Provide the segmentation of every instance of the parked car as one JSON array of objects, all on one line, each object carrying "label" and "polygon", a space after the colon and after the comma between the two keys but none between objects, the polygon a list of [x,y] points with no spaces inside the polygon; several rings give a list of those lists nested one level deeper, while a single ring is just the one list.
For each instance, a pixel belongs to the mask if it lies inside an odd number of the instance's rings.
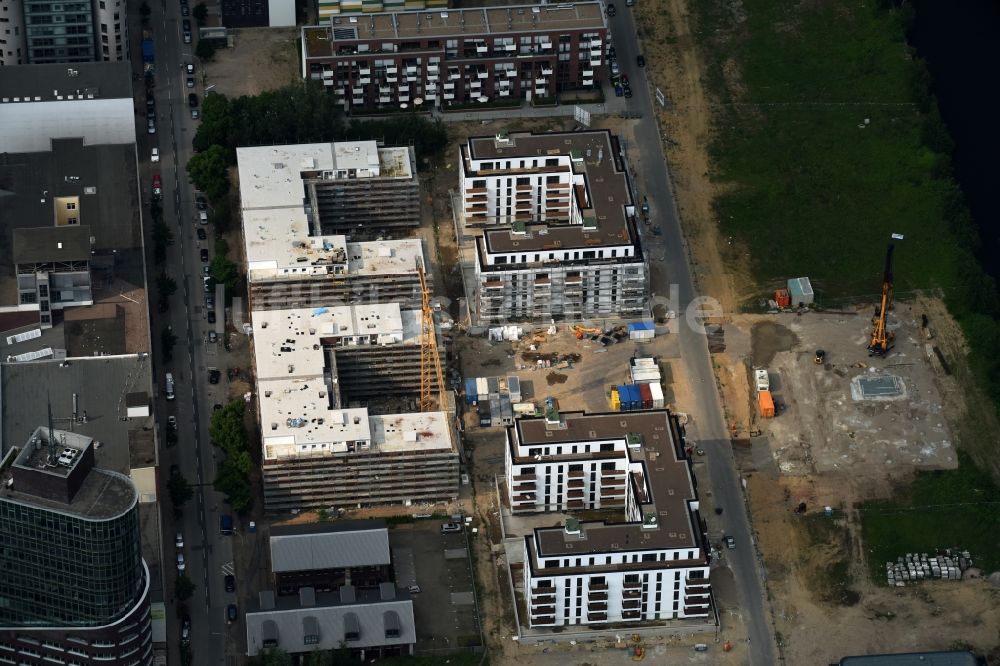
[{"label": "parked car", "polygon": [[412,594],[418,594],[422,591],[419,585],[411,585],[407,588],[411,595]]},{"label": "parked car", "polygon": [[162,196],[162,182],[161,178],[159,174],[154,174],[152,179],[152,183],[153,197],[158,198]]},{"label": "parked car", "polygon": [[208,323],[212,324],[216,323],[216,315],[214,309],[210,309],[209,311],[208,309],[207,319]]},{"label": "parked car", "polygon": [[736,543],[734,537],[730,535],[726,535],[724,538],[726,545],[728,549],[736,549]]},{"label": "parked car", "polygon": [[198,210],[207,210],[207,201],[205,197],[201,195],[197,195],[195,199],[196,206]]},{"label": "parked car", "polygon": [[196,93],[190,93],[188,96],[188,101],[189,107],[194,108],[198,107],[198,98]]},{"label": "parked car", "polygon": [[168,428],[171,430],[177,430],[177,418],[173,415],[169,415],[167,421]]},{"label": "parked car", "polygon": [[606,7],[606,15],[609,17],[614,17],[616,14],[616,9],[614,3],[608,3]]},{"label": "parked car", "polygon": [[152,135],[156,133],[155,121],[150,117],[147,121],[147,133]]},{"label": "parked car", "polygon": [[195,108],[190,110],[190,116],[192,120],[197,120],[200,118],[200,114],[199,109]]},{"label": "parked car", "polygon": [[181,14],[184,18],[185,17],[189,16],[190,12],[189,5],[185,4],[181,6]]},{"label": "parked car", "polygon": [[455,522],[448,522],[442,524],[441,529],[441,534],[450,533],[457,533],[462,531],[462,524]]},{"label": "parked car", "polygon": [[175,544],[176,548],[181,549],[184,547],[184,541],[182,533],[177,533],[175,539]]},{"label": "parked car", "polygon": [[186,32],[190,32],[191,30],[191,23],[189,19],[182,19],[182,30]]},{"label": "parked car", "polygon": [[213,344],[217,342],[218,338],[216,331],[210,330],[207,335],[208,342]]},{"label": "parked car", "polygon": [[202,262],[206,262],[206,264],[209,260],[209,254],[207,249],[203,247],[200,251],[200,258]]},{"label": "parked car", "polygon": [[176,564],[178,571],[183,572],[186,568],[185,559],[183,553],[178,553],[176,557]]},{"label": "parked car", "polygon": [[209,220],[206,210],[199,210],[198,215],[199,220],[200,224],[204,225],[208,224]]},{"label": "parked car", "polygon": [[224,578],[225,592],[235,592],[235,576],[231,574],[227,574]]},{"label": "parked car", "polygon": [[209,384],[218,384],[221,376],[221,372],[217,369],[209,369]]},{"label": "parked car", "polygon": [[199,227],[196,231],[198,241],[199,240],[206,240],[207,236],[206,232],[204,228]]},{"label": "parked car", "polygon": [[626,86],[624,88],[624,97],[628,99],[632,97],[632,92],[630,87]]},{"label": "parked car", "polygon": [[186,87],[190,89],[195,87],[195,81],[193,77],[190,76],[186,78]]},{"label": "parked car", "polygon": [[638,54],[636,58],[637,66],[640,67],[645,67],[646,62],[643,54]]},{"label": "parked car", "polygon": [[190,75],[194,75],[195,71],[195,67],[193,63],[187,63],[185,66],[187,75],[192,76]]},{"label": "parked car", "polygon": [[192,37],[190,32],[184,32],[183,35],[183,43],[186,44],[190,44],[192,41]]},{"label": "parked car", "polygon": [[205,307],[210,310],[214,309],[215,304],[214,301],[214,297],[208,294],[205,298]]},{"label": "parked car", "polygon": [[151,150],[151,162],[156,163],[160,161],[160,156],[159,152],[158,147],[153,147]]},{"label": "parked car", "polygon": [[624,89],[619,85],[615,85],[614,91],[616,97],[622,97],[624,94]]},{"label": "parked car", "polygon": [[238,612],[236,604],[228,604],[226,611],[226,619],[229,624],[235,623],[238,619]]},{"label": "parked car", "polygon": [[181,635],[181,639],[184,643],[188,643],[190,640],[191,623],[191,619],[188,614],[184,614],[182,620]]}]

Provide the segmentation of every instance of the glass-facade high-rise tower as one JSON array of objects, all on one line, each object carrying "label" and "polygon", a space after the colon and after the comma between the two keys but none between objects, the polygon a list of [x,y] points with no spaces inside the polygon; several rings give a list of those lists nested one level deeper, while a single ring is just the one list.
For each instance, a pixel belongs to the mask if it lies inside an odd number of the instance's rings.
[{"label": "glass-facade high-rise tower", "polygon": [[137,489],[127,476],[94,467],[94,442],[83,435],[38,427],[24,447],[12,450],[0,464],[0,656],[10,647],[18,651],[18,663],[53,663],[49,657],[68,652],[78,664],[147,664],[152,662],[149,593],[149,574],[141,555]]}]

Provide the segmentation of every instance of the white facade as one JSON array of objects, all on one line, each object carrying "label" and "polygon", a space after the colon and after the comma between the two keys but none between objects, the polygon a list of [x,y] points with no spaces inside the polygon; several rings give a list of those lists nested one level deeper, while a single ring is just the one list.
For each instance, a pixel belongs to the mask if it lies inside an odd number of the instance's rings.
[{"label": "white facade", "polygon": [[103,61],[122,61],[128,59],[128,34],[126,8],[126,2],[122,0],[93,0],[96,23],[95,39],[97,52],[97,59]]},{"label": "white facade", "polygon": [[604,522],[581,522],[571,519],[562,527],[537,528],[524,538],[524,589],[530,627],[653,621],[677,618],[707,617],[710,612],[709,561],[697,513],[699,504],[676,421],[665,411],[620,414],[549,414],[544,418],[520,419],[507,432],[505,455],[506,483],[513,513],[561,512],[611,510]]},{"label": "white facade", "polygon": [[508,134],[471,138],[460,150],[461,220],[468,234],[476,234],[477,316],[480,323],[498,323],[509,320],[528,320],[542,322],[616,316],[630,318],[642,316],[646,307],[647,271],[634,219],[636,208],[616,138],[606,131],[557,134]]}]

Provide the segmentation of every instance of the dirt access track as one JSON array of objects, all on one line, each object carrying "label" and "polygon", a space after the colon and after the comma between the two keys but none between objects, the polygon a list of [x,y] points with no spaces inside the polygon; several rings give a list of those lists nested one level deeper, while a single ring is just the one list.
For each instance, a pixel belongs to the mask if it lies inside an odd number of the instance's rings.
[{"label": "dirt access track", "polygon": [[[953,439],[957,421],[967,413],[962,392],[946,372],[934,347],[952,335],[935,335],[935,325],[952,327],[939,303],[898,304],[890,319],[896,346],[886,359],[869,358],[867,348],[871,312],[823,314],[734,315],[724,326],[724,351],[712,356],[729,423],[734,435],[734,454],[747,487],[756,544],[764,560],[777,636],[788,664],[834,663],[847,654],[945,649],[961,642],[986,653],[995,643],[1000,627],[1000,591],[981,581],[929,581],[903,588],[890,588],[871,582],[855,505],[867,499],[891,496],[895,483],[908,481],[916,470],[951,469],[958,465]],[[751,378],[754,367],[767,368],[778,414],[774,419],[759,419]],[[869,399],[859,393],[860,382],[871,380],[870,388],[885,394]],[[932,311],[931,327],[924,329],[921,314]],[[824,364],[815,363],[816,349],[825,351]],[[832,519],[822,515],[827,505],[835,510]],[[804,502],[806,514],[795,511]]]}]

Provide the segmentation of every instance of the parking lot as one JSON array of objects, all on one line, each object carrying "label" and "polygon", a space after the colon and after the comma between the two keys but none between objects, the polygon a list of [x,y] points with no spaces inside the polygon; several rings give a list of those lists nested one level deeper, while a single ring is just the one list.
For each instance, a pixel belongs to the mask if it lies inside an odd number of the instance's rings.
[{"label": "parking lot", "polygon": [[413,595],[415,616],[418,633],[416,649],[420,651],[476,646],[481,643],[478,613],[465,532],[441,534],[442,520],[423,520],[412,524],[399,526],[390,532],[390,543],[397,581],[400,587],[419,586],[422,591]]}]

